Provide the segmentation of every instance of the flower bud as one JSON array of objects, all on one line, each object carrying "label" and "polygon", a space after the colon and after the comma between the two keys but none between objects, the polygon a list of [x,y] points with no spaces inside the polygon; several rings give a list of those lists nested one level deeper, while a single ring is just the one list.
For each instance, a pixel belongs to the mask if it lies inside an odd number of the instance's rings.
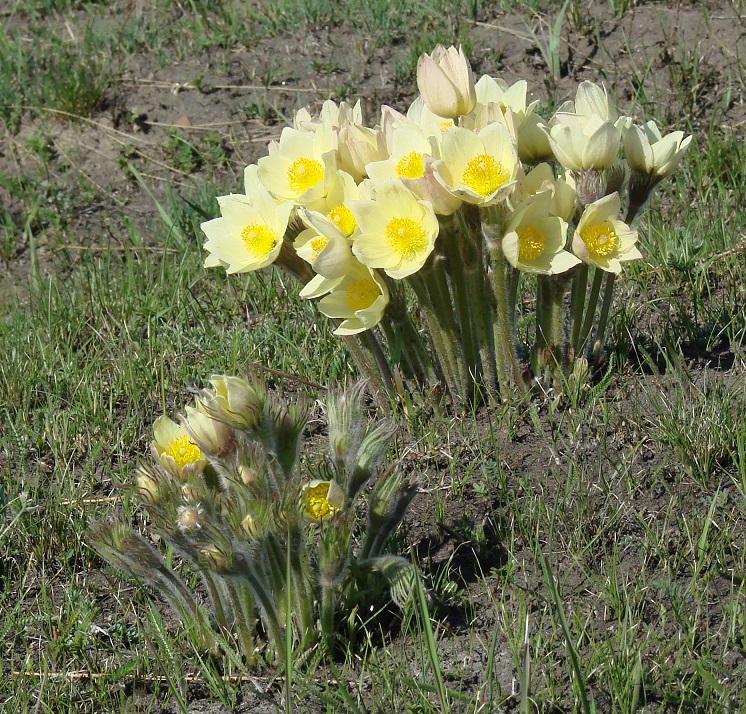
[{"label": "flower bud", "polygon": [[138,495],[141,501],[145,503],[154,505],[159,503],[161,499],[160,487],[157,481],[150,472],[142,467],[138,467],[137,472],[135,477],[138,491]]},{"label": "flower bud", "polygon": [[222,549],[215,544],[211,544],[200,549],[199,554],[202,562],[204,566],[218,573],[223,574],[230,572],[232,565],[232,552],[224,552],[228,549]]},{"label": "flower bud", "polygon": [[441,117],[454,118],[471,112],[476,104],[475,85],[470,65],[461,47],[457,49],[453,46],[446,50],[442,45],[438,45],[431,54],[423,53],[418,60],[417,69],[417,82],[419,90],[428,109]]},{"label": "flower bud", "polygon": [[191,506],[179,506],[177,509],[177,527],[184,533],[200,529],[202,526],[201,516],[205,510],[198,504]]},{"label": "flower bud", "polygon": [[237,377],[221,375],[215,375],[209,380],[213,389],[202,390],[199,399],[206,413],[215,419],[233,428],[244,430],[249,430],[256,426],[261,418],[264,406],[262,399],[246,380]]},{"label": "flower bud", "polygon": [[233,431],[230,426],[209,416],[206,412],[203,404],[198,401],[196,407],[186,407],[186,416],[181,418],[183,425],[201,451],[212,456],[221,456],[231,449],[235,442]]}]

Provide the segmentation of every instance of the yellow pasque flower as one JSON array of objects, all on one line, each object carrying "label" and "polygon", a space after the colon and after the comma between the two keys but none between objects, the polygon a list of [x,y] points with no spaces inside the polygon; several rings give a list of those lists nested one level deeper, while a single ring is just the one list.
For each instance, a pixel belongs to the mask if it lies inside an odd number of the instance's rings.
[{"label": "yellow pasque flower", "polygon": [[515,268],[523,272],[550,275],[563,273],[579,264],[580,260],[565,249],[567,230],[567,222],[561,218],[550,215],[551,199],[551,191],[545,191],[530,198],[512,214],[502,241],[503,251],[508,262]]},{"label": "yellow pasque flower", "polygon": [[331,279],[343,277],[354,259],[352,254],[350,242],[345,235],[332,220],[319,213],[302,211],[300,215],[304,223],[309,227],[298,235],[294,243],[295,252],[310,264],[318,275]]},{"label": "yellow pasque flower", "polygon": [[368,176],[376,183],[381,183],[387,179],[395,178],[400,179],[418,179],[424,175],[424,156],[436,156],[437,149],[432,139],[425,136],[423,132],[417,128],[409,125],[394,127],[391,136],[391,153],[387,159],[370,163],[366,167]]},{"label": "yellow pasque flower", "polygon": [[187,479],[191,474],[202,472],[206,464],[206,460],[200,449],[194,442],[184,427],[171,420],[168,416],[162,415],[153,424],[154,440],[151,445],[153,455],[167,471],[182,481]]},{"label": "yellow pasque flower", "polygon": [[328,189],[327,180],[336,170],[337,137],[332,127],[321,123],[314,132],[307,132],[287,127],[282,131],[280,141],[276,147],[276,151],[258,160],[258,179],[273,196],[282,201],[297,205],[311,205],[325,196]]},{"label": "yellow pasque flower", "polygon": [[[398,115],[398,119],[392,122],[391,129],[409,125],[418,128],[426,137],[435,139],[436,146],[440,146],[444,134],[447,129],[456,125],[454,119],[437,115],[429,109],[421,96],[415,99],[407,110],[407,113],[402,122],[401,116],[391,110],[389,116],[394,116]],[[385,123],[382,129],[387,140],[387,146],[391,147],[393,132],[388,132]]]},{"label": "yellow pasque flower", "polygon": [[304,514],[310,521],[318,523],[343,509],[345,499],[343,490],[337,482],[332,480],[326,481],[317,479],[309,482],[303,489],[301,496]]},{"label": "yellow pasque flower", "polygon": [[520,161],[529,164],[550,160],[554,157],[546,129],[546,122],[538,113],[532,112],[525,120],[518,130],[517,149]]},{"label": "yellow pasque flower", "polygon": [[216,267],[221,264],[228,273],[247,272],[265,267],[273,262],[279,254],[293,207],[286,203],[277,204],[264,187],[258,185],[255,189],[253,198],[238,193],[218,198],[222,217],[200,224],[208,240],[203,246],[210,254],[205,261],[205,267]]},{"label": "yellow pasque flower", "polygon": [[574,119],[570,119],[570,115],[566,115],[563,122],[552,125],[548,135],[550,145],[557,160],[567,169],[577,171],[592,169],[600,170],[613,164],[618,155],[620,143],[620,134],[614,124],[596,115],[587,118],[576,115]]},{"label": "yellow pasque flower", "polygon": [[575,187],[569,183],[562,177],[555,178],[553,168],[547,163],[541,163],[532,168],[526,175],[521,168],[515,187],[509,201],[512,206],[518,206],[528,200],[533,196],[542,192],[549,191],[551,196],[551,202],[549,208],[549,215],[559,217],[568,222],[574,217],[576,205],[576,196]]},{"label": "yellow pasque flower", "polygon": [[532,113],[539,100],[527,104],[527,91],[528,83],[524,80],[520,80],[512,85],[508,85],[504,80],[485,75],[475,84],[477,102],[475,112],[474,127],[480,129],[494,121],[498,121],[511,130],[511,134],[516,138],[527,119]]},{"label": "yellow pasque flower", "polygon": [[466,202],[479,205],[491,205],[503,199],[511,189],[516,175],[518,165],[515,144],[506,128],[500,124],[494,123],[487,126],[476,134],[459,126],[446,129],[441,148],[441,158],[433,164],[435,175],[446,189]]},{"label": "yellow pasque flower", "polygon": [[692,138],[684,135],[683,131],[675,131],[663,137],[655,121],[651,120],[640,127],[633,125],[626,133],[624,139],[625,154],[627,162],[632,170],[662,178],[669,176],[678,164],[688,149]]},{"label": "yellow pasque flower", "polygon": [[236,429],[250,429],[257,425],[262,416],[264,407],[262,399],[246,380],[235,376],[219,375],[213,375],[209,381],[213,389],[201,390],[198,399],[204,412],[214,419]]},{"label": "yellow pasque flower", "polygon": [[431,54],[423,53],[419,58],[417,66],[417,83],[419,91],[429,109],[439,116],[454,118],[472,111],[476,102],[475,86],[471,67],[461,47],[457,49],[453,46],[447,49],[438,44]]},{"label": "yellow pasque flower", "polygon": [[377,161],[385,157],[382,145],[380,130],[366,127],[356,123],[349,123],[342,126],[339,131],[338,138],[339,147],[338,154],[339,167],[353,176],[356,181],[360,181],[367,176],[367,165],[372,162]]},{"label": "yellow pasque flower", "polygon": [[185,410],[186,414],[179,419],[192,440],[199,446],[202,451],[214,456],[220,455],[233,445],[235,440],[232,429],[226,424],[212,418],[206,411],[202,403],[198,399],[194,407],[187,406]]},{"label": "yellow pasque flower", "polygon": [[338,104],[329,99],[324,101],[318,117],[313,117],[306,108],[302,108],[296,112],[293,123],[294,128],[306,132],[315,132],[320,125],[325,124],[337,129],[349,123],[363,124],[361,103],[359,99],[354,106],[344,101]]},{"label": "yellow pasque flower", "polygon": [[334,281],[329,293],[318,303],[319,311],[328,317],[342,320],[341,324],[334,330],[334,335],[354,335],[374,327],[380,322],[389,299],[389,294],[384,281],[376,272],[355,261],[343,278]]},{"label": "yellow pasque flower", "polygon": [[619,195],[615,192],[586,206],[573,237],[572,250],[583,262],[608,272],[617,273],[621,272],[621,263],[643,257],[635,245],[637,238],[637,232],[622,221],[618,219],[621,203]]},{"label": "yellow pasque flower", "polygon": [[375,186],[375,200],[352,201],[349,205],[361,230],[354,241],[352,252],[366,267],[383,269],[391,278],[400,279],[417,272],[424,264],[433,249],[439,230],[438,220],[431,205],[420,200],[399,181],[389,180]]}]

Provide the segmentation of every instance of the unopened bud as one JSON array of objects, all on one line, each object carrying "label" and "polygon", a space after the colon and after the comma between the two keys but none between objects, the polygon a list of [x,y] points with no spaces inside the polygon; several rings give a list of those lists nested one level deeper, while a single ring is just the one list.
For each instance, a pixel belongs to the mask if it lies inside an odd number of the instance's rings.
[{"label": "unopened bud", "polygon": [[229,572],[232,564],[232,554],[226,554],[217,545],[210,545],[203,548],[199,551],[200,556],[206,567],[218,573],[225,573]]},{"label": "unopened bud", "polygon": [[184,501],[188,504],[197,504],[201,499],[201,491],[198,486],[188,483],[182,485],[181,490]]},{"label": "unopened bud", "polygon": [[199,398],[205,412],[215,419],[233,428],[244,430],[255,428],[261,418],[263,411],[263,401],[254,389],[243,379],[237,377],[221,375],[215,375],[209,380],[213,390],[203,390]]},{"label": "unopened bud", "polygon": [[136,482],[138,490],[138,495],[142,502],[150,504],[156,504],[160,502],[161,498],[160,488],[158,482],[153,478],[151,474],[142,468],[138,468],[136,478]]},{"label": "unopened bud", "polygon": [[177,527],[184,533],[199,529],[203,526],[201,517],[204,511],[201,506],[198,504],[193,506],[179,506],[177,509]]},{"label": "unopened bud", "polygon": [[197,407],[186,407],[186,416],[182,418],[182,423],[192,438],[202,451],[213,456],[220,456],[230,450],[235,442],[233,429],[226,424],[213,418],[207,414],[203,405],[198,400]]}]

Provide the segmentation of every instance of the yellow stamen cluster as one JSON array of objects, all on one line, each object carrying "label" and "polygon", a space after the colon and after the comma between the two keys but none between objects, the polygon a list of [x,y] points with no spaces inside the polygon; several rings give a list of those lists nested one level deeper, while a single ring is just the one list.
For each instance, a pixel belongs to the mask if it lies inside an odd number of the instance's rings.
[{"label": "yellow stamen cluster", "polygon": [[309,189],[313,188],[324,177],[324,169],[322,163],[316,160],[303,157],[294,161],[288,170],[288,184],[291,190],[299,195]]},{"label": "yellow stamen cluster", "polygon": [[417,254],[422,252],[427,246],[427,242],[425,234],[421,226],[413,220],[409,218],[393,218],[387,224],[385,230],[386,237],[391,248],[405,260],[412,260]]},{"label": "yellow stamen cluster", "polygon": [[481,196],[486,197],[508,182],[510,175],[508,170],[495,158],[487,154],[481,154],[474,157],[466,166],[461,180],[462,184]]},{"label": "yellow stamen cluster", "polygon": [[523,262],[528,262],[534,260],[540,256],[544,249],[545,236],[541,230],[535,226],[531,225],[517,227],[516,232],[519,239],[519,260]]},{"label": "yellow stamen cluster", "polygon": [[396,169],[397,176],[401,178],[417,179],[422,177],[424,173],[424,163],[422,154],[416,151],[412,151],[401,158],[397,164]]},{"label": "yellow stamen cluster", "polygon": [[182,468],[187,465],[199,461],[202,456],[200,448],[186,436],[180,436],[169,444],[167,448],[164,450],[166,454],[173,458],[179,468]]},{"label": "yellow stamen cluster", "polygon": [[581,231],[580,235],[587,248],[589,256],[593,258],[604,258],[615,252],[619,246],[619,239],[610,221],[606,221],[602,223],[584,227]]},{"label": "yellow stamen cluster", "polygon": [[268,255],[276,245],[276,237],[266,225],[260,224],[250,224],[241,231],[241,238],[248,252],[254,257],[263,257]]},{"label": "yellow stamen cluster", "polygon": [[329,483],[325,482],[308,489],[305,494],[306,501],[305,510],[307,516],[314,521],[319,521],[337,512],[339,509],[332,505],[327,498],[329,491]]},{"label": "yellow stamen cluster", "polygon": [[311,248],[313,252],[312,256],[312,260],[315,261],[318,257],[321,251],[325,248],[329,241],[329,239],[325,236],[320,235],[315,238],[311,239],[310,244]]},{"label": "yellow stamen cluster", "polygon": [[337,228],[347,237],[351,236],[354,231],[357,227],[357,223],[351,210],[347,206],[340,205],[331,209],[325,216],[332,221]]},{"label": "yellow stamen cluster", "polygon": [[362,310],[368,308],[381,294],[380,290],[374,281],[363,278],[350,283],[345,292],[345,298],[350,309],[354,311]]}]

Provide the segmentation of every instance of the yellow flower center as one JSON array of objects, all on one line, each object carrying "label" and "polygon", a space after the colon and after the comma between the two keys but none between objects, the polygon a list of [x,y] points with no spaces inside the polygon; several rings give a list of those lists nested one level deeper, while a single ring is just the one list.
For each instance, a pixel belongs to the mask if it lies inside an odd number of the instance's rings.
[{"label": "yellow flower center", "polygon": [[201,452],[197,445],[186,436],[180,436],[170,443],[164,452],[173,458],[179,468],[182,468],[187,465],[196,462],[200,460],[202,456]]},{"label": "yellow flower center", "polygon": [[357,223],[351,210],[345,206],[340,205],[331,209],[326,215],[327,218],[333,222],[346,237],[349,237],[354,231],[357,226]]},{"label": "yellow flower center", "polygon": [[545,237],[542,231],[535,226],[531,225],[518,227],[516,230],[519,240],[519,260],[523,262],[529,262],[539,257],[543,253]]},{"label": "yellow flower center", "polygon": [[321,251],[325,248],[329,241],[329,239],[325,236],[320,235],[310,240],[310,246],[313,252],[312,257],[312,261],[315,261],[318,257]]},{"label": "yellow flower center", "polygon": [[462,184],[481,196],[487,197],[507,182],[510,177],[508,170],[495,158],[487,154],[480,154],[475,157],[467,164],[462,177]]},{"label": "yellow flower center", "polygon": [[330,503],[327,497],[329,492],[329,482],[320,484],[306,490],[305,495],[306,501],[305,512],[308,518],[315,521],[319,521],[328,516],[340,510]]},{"label": "yellow flower center", "polygon": [[453,120],[448,119],[450,120],[445,120],[439,123],[438,126],[440,130],[441,134],[443,134],[446,130],[446,129],[455,125],[453,121]]},{"label": "yellow flower center", "polygon": [[415,179],[422,177],[424,173],[424,166],[423,155],[415,151],[412,151],[401,158],[397,164],[396,169],[397,177]]},{"label": "yellow flower center", "polygon": [[615,252],[619,246],[619,239],[615,231],[611,222],[607,220],[602,223],[584,227],[580,233],[582,239],[585,244],[590,257],[595,258],[601,258],[606,257]]},{"label": "yellow flower center", "polygon": [[373,280],[363,278],[354,281],[350,283],[345,292],[345,298],[350,309],[354,311],[362,310],[368,308],[381,294],[379,287]]},{"label": "yellow flower center", "polygon": [[405,260],[411,260],[419,253],[426,249],[427,245],[426,237],[421,225],[409,218],[393,218],[387,224],[385,230],[385,234],[388,241],[388,245]]},{"label": "yellow flower center", "polygon": [[264,224],[249,224],[241,231],[241,238],[247,250],[253,257],[264,258],[273,250],[276,245],[276,238],[272,231]]},{"label": "yellow flower center", "polygon": [[299,195],[312,188],[324,177],[324,169],[322,163],[314,159],[302,157],[294,161],[288,170],[288,184],[291,190]]}]

